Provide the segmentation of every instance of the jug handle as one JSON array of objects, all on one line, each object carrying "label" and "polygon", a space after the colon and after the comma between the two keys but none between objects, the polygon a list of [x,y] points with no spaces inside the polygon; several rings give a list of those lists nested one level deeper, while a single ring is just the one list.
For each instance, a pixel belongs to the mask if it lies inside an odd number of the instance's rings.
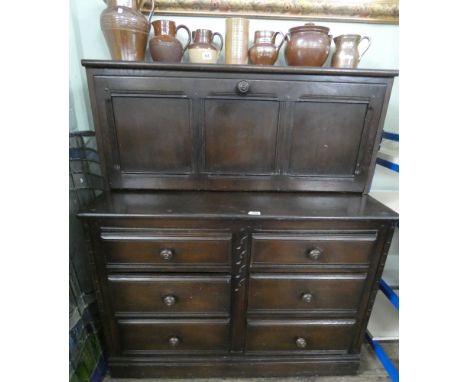
[{"label": "jug handle", "polygon": [[278,35],[281,35],[282,37],[281,41],[278,47],[277,48],[278,52],[281,48],[283,44],[286,39],[286,37],[283,33],[279,31],[274,34],[273,41],[276,45],[276,40]]},{"label": "jug handle", "polygon": [[212,37],[211,41],[213,44],[213,41],[216,35],[217,37],[218,35],[220,42],[219,52],[220,51],[221,51],[223,47],[223,38],[219,32],[215,32]]},{"label": "jug handle", "polygon": [[[152,7],[149,16],[148,20],[149,26],[149,30],[151,27],[151,20],[153,16],[155,7],[155,0],[152,0]],[[139,0],[139,3],[138,8],[141,12],[141,6],[147,3],[149,1],[147,0]]]},{"label": "jug handle", "polygon": [[366,53],[369,48],[371,44],[371,41],[369,37],[368,36],[365,36],[361,37],[361,38],[359,42],[359,47],[360,45],[363,40],[367,40],[368,41],[368,45],[367,46],[364,50],[359,56],[359,60],[361,60],[362,56]]},{"label": "jug handle", "polygon": [[185,25],[181,24],[182,25],[178,25],[176,29],[176,35],[180,28],[187,30],[186,31],[188,35],[188,41],[187,43],[183,49],[183,52],[184,54],[186,50],[189,45],[190,45],[191,41],[191,33],[189,29]]}]

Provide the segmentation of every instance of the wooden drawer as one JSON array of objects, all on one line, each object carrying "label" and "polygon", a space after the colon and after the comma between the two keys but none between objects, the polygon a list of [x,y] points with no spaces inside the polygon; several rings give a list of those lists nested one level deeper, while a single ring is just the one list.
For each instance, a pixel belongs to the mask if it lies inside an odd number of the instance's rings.
[{"label": "wooden drawer", "polygon": [[229,319],[200,319],[160,320],[138,319],[118,320],[118,327],[122,353],[172,353],[201,352],[215,352],[226,351],[228,347],[229,331]]},{"label": "wooden drawer", "polygon": [[284,310],[301,311],[324,310],[322,311],[343,310],[355,313],[359,305],[367,274],[334,274],[322,275],[272,274],[251,274],[249,284],[249,311],[279,311]]},{"label": "wooden drawer", "polygon": [[363,232],[361,233],[320,233],[302,234],[286,233],[282,234],[258,233],[253,234],[252,241],[252,268],[259,268],[272,266],[337,265],[369,265],[377,238],[376,232]]},{"label": "wooden drawer", "polygon": [[302,352],[311,351],[334,351],[343,352],[347,351],[350,346],[356,323],[355,320],[343,319],[338,319],[334,320],[249,320],[247,326],[246,351],[257,352],[285,352],[298,351]]},{"label": "wooden drawer", "polygon": [[168,232],[164,233],[151,231],[102,231],[101,237],[106,255],[107,263],[111,265],[132,265],[141,264],[166,268],[177,267],[204,267],[209,266],[230,269],[231,233],[197,232]]},{"label": "wooden drawer", "polygon": [[230,307],[230,276],[200,276],[136,275],[110,275],[108,279],[113,308],[115,313],[119,314],[126,313],[151,313],[160,315],[183,314],[201,314],[205,313],[229,315]]}]

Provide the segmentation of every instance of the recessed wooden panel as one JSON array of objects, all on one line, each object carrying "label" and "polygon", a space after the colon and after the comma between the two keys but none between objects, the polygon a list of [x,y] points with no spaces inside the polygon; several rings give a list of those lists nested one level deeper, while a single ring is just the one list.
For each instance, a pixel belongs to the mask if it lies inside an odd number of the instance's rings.
[{"label": "recessed wooden panel", "polygon": [[204,117],[205,163],[205,170],[209,172],[222,173],[255,174],[274,173],[276,165],[276,146],[279,110],[279,103],[275,101],[260,100],[212,99],[205,100]]},{"label": "recessed wooden panel", "polygon": [[[355,320],[341,320],[249,320],[247,324],[246,347],[246,352],[253,351],[251,352],[263,351],[267,352],[296,351],[302,352],[313,351],[346,351],[350,345],[355,326]],[[296,341],[300,338],[305,340],[305,347],[298,347]]]},{"label": "recessed wooden panel", "polygon": [[[164,315],[186,313],[216,313],[229,314],[230,300],[230,276],[176,276],[175,275],[110,275],[108,279],[114,313],[155,313]],[[168,296],[172,298],[172,301],[163,300]]]},{"label": "recessed wooden panel", "polygon": [[346,103],[329,101],[331,102],[298,102],[294,105],[289,167],[288,173],[306,175],[353,176],[355,172],[367,108],[367,103]]},{"label": "recessed wooden panel", "polygon": [[[158,320],[144,319],[128,319],[124,320],[118,320],[119,337],[120,337],[122,352],[127,353],[174,353],[176,354],[190,352],[215,352],[219,353],[227,350],[229,335],[229,320],[213,319],[182,319],[176,320],[162,319]],[[177,345],[171,344],[170,339],[174,337],[178,339]]]},{"label": "recessed wooden panel", "polygon": [[192,133],[190,117],[190,100],[181,98],[144,97],[119,96],[112,98],[115,126],[118,144],[118,156],[120,160],[120,171],[125,172],[148,173],[167,173],[171,174],[190,173],[192,168]]},{"label": "recessed wooden panel", "polygon": [[[317,310],[345,310],[356,311],[359,305],[367,274],[309,275],[273,274],[251,274],[249,285],[249,311],[262,310],[304,310],[308,311]],[[310,295],[310,300],[305,301],[303,296],[306,294]]]}]

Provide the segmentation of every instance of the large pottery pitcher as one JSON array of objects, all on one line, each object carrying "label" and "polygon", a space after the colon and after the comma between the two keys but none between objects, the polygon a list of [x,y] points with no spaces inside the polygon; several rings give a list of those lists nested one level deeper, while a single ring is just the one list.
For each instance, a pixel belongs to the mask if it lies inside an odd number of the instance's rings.
[{"label": "large pottery pitcher", "polygon": [[154,0],[152,0],[152,9],[148,20],[139,10],[141,5],[148,0],[106,0],[107,7],[101,14],[100,20],[101,28],[106,40],[106,42],[113,60],[140,61],[144,60],[151,19],[154,9]]},{"label": "large pottery pitcher", "polygon": [[[341,68],[357,68],[358,65],[362,57],[369,48],[371,43],[370,38],[366,36],[361,37],[360,35],[354,34],[350,34],[346,35],[341,35],[335,38],[334,39],[336,49],[332,59],[332,67]],[[359,51],[359,46],[363,40],[367,40],[367,46],[361,54]]]},{"label": "large pottery pitcher", "polygon": [[[170,20],[157,20],[152,23],[154,30],[154,36],[150,41],[149,46],[151,55],[154,61],[172,63],[180,63],[184,53],[191,41],[191,31],[184,25],[176,26],[175,22]],[[185,29],[188,35],[188,41],[184,47],[176,37],[176,35],[179,29]]]}]

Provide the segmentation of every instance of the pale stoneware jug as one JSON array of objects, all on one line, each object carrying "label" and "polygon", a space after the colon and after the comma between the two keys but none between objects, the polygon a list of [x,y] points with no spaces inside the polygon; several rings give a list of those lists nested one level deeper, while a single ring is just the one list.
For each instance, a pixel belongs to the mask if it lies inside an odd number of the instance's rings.
[{"label": "pale stoneware jug", "polygon": [[[211,30],[205,29],[198,29],[194,32],[192,32],[192,44],[188,45],[189,63],[208,63],[213,64],[217,63],[219,56],[220,52],[223,47],[223,39],[220,33],[216,32],[214,34]],[[219,44],[220,45],[216,46],[213,41],[216,36],[219,40]]]},{"label": "pale stoneware jug", "polygon": [[[352,34],[346,35],[341,35],[334,38],[336,50],[332,58],[332,67],[339,68],[357,68],[358,65],[362,57],[370,47],[371,41],[369,37],[365,36],[361,37],[360,35]],[[363,40],[367,40],[367,45],[365,49],[360,54],[359,48]]]}]

